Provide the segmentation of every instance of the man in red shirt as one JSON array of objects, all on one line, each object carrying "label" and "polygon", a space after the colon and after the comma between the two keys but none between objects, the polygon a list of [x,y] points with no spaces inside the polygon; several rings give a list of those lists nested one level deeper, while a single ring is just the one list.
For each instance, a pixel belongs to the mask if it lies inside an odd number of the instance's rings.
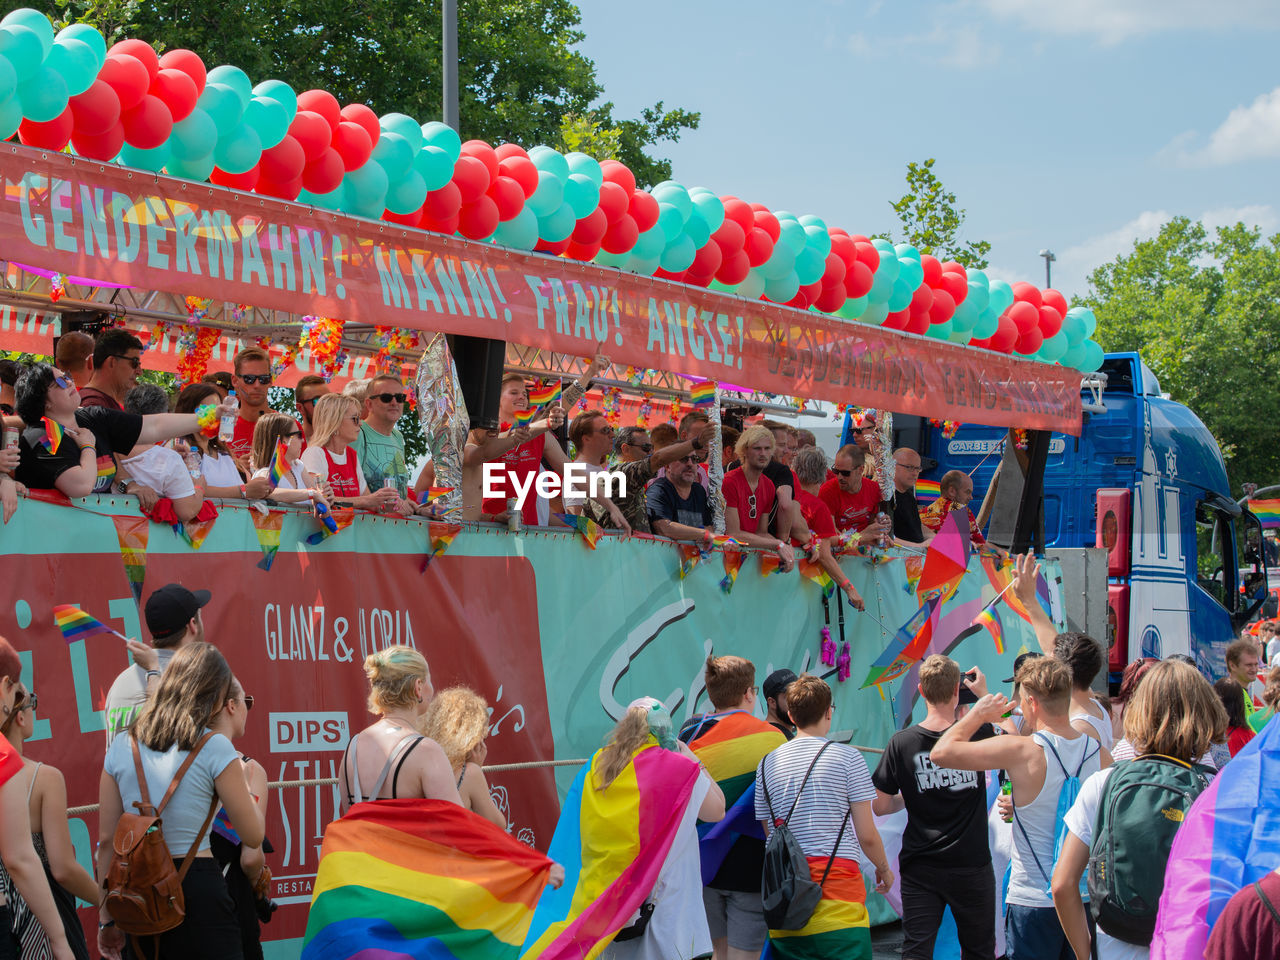
[{"label": "man in red shirt", "polygon": [[830,510],[818,495],[828,469],[825,454],[815,446],[802,448],[796,453],[791,465],[800,484],[795,498],[802,515],[818,546],[818,561],[846,596],[853,607],[859,610],[864,609],[864,602],[833,555],[831,545],[839,537]]},{"label": "man in red shirt", "polygon": [[822,484],[818,496],[830,510],[838,530],[863,532],[874,526],[874,538],[878,539],[888,528],[876,519],[881,507],[881,492],[877,483],[864,476],[865,453],[857,444],[847,444],[839,450],[834,459],[832,469],[835,477]]},{"label": "man in red shirt", "polygon": [[[726,533],[731,537],[749,545],[764,547],[777,552],[784,572],[789,571],[794,563],[794,552],[789,544],[768,534],[768,518],[775,499],[775,486],[763,473],[773,457],[775,442],[771,431],[759,424],[746,429],[739,438],[736,450],[742,465],[727,473],[721,485],[726,506],[725,511]],[[803,535],[808,538],[807,528]]]},{"label": "man in red shirt", "polygon": [[81,407],[100,406],[119,411],[123,409],[123,398],[136,383],[141,363],[142,345],[136,336],[121,328],[113,328],[104,331],[96,337],[93,353],[93,373],[86,386],[80,393]]},{"label": "man in red shirt", "polygon": [[253,434],[257,421],[268,408],[268,394],[272,379],[270,357],[266,350],[256,346],[242,348],[234,357],[232,384],[239,407],[239,413],[235,427],[234,438],[228,445],[236,458],[247,463],[252,447]]}]

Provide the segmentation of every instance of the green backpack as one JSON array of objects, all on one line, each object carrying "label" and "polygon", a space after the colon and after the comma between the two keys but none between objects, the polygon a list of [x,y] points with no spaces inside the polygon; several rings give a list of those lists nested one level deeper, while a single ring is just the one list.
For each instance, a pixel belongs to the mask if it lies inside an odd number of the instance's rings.
[{"label": "green backpack", "polygon": [[1116,764],[1103,789],[1093,833],[1088,872],[1090,908],[1097,925],[1113,938],[1137,945],[1150,945],[1154,933],[1156,916],[1173,839],[1193,801],[1210,784],[1214,770],[1153,753]]}]

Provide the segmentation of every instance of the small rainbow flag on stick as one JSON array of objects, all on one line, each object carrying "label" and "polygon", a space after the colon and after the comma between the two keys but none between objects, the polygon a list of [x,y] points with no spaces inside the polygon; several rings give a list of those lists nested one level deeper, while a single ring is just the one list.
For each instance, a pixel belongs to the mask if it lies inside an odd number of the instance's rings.
[{"label": "small rainbow flag on stick", "polygon": [[708,380],[694,385],[690,390],[690,400],[693,406],[698,407],[712,406],[715,401],[717,386],[716,381]]},{"label": "small rainbow flag on stick", "polygon": [[717,547],[727,550],[731,548],[743,548],[748,545],[731,537],[723,534],[721,535],[714,535],[712,538],[712,544]]},{"label": "small rainbow flag on stick", "polygon": [[531,407],[521,410],[515,411],[513,415],[514,419],[514,425],[517,427],[524,427],[529,425],[533,420],[537,412],[535,408]]},{"label": "small rainbow flag on stick", "polygon": [[561,397],[561,381],[551,381],[540,385],[529,392],[529,402],[534,407],[541,407],[555,402]]},{"label": "small rainbow flag on stick", "polygon": [[64,429],[61,424],[47,417],[43,417],[42,421],[45,428],[45,436],[40,440],[40,444],[51,454],[56,454],[64,437]]},{"label": "small rainbow flag on stick", "polygon": [[588,517],[582,515],[558,514],[554,515],[567,526],[577,531],[583,538],[589,548],[594,550],[603,533],[600,526]]},{"label": "small rainbow flag on stick", "polygon": [[447,487],[431,486],[422,496],[419,503],[430,503],[440,498],[445,496],[453,491],[454,487]]},{"label": "small rainbow flag on stick", "polygon": [[1003,627],[998,612],[994,606],[988,606],[977,615],[971,625],[983,627],[990,631],[994,642],[997,654],[1004,654],[1003,635]]},{"label": "small rainbow flag on stick", "polygon": [[99,634],[111,634],[127,640],[124,636],[86,613],[75,605],[54,605],[53,612],[55,622],[68,644]]},{"label": "small rainbow flag on stick", "polygon": [[937,481],[925,480],[917,480],[915,493],[918,502],[928,500],[930,501],[938,499],[941,495],[940,486]]},{"label": "small rainbow flag on stick", "polygon": [[1256,515],[1264,528],[1280,528],[1280,499],[1269,499],[1265,500],[1248,500],[1248,509]]},{"label": "small rainbow flag on stick", "polygon": [[273,487],[278,486],[283,478],[291,473],[292,468],[287,456],[287,443],[282,440],[277,443],[274,457],[269,468],[269,477]]}]

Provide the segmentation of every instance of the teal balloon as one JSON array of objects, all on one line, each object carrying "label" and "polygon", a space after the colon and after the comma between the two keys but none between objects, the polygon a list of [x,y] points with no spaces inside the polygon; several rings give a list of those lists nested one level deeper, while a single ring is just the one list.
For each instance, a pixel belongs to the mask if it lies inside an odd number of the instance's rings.
[{"label": "teal balloon", "polygon": [[[522,250],[533,250],[538,241],[538,219],[531,209],[526,206],[511,220],[499,223],[494,236],[495,242],[504,246]],[[626,255],[621,255],[621,261],[625,263]],[[621,262],[612,265],[621,266]]]},{"label": "teal balloon", "polygon": [[569,238],[577,224],[571,206],[563,202],[551,215],[538,217],[539,235],[543,240],[552,243],[559,242]]},{"label": "teal balloon", "polygon": [[972,334],[974,339],[986,339],[993,335],[998,329],[998,315],[989,307],[980,313],[974,325]]},{"label": "teal balloon", "polygon": [[911,258],[904,258],[899,260],[900,270],[898,277],[899,282],[905,282],[913,291],[923,284],[923,268],[920,260]]},{"label": "teal balloon", "polygon": [[565,202],[565,190],[563,182],[550,171],[540,170],[538,186],[533,195],[526,200],[526,204],[539,219],[552,216]]},{"label": "teal balloon", "polygon": [[1005,312],[1014,303],[1014,296],[1011,286],[1003,281],[996,280],[989,283],[989,308],[993,310],[997,317]]},{"label": "teal balloon", "polygon": [[799,219],[795,214],[785,210],[777,210],[772,212],[774,216],[780,223],[789,221],[799,223]]},{"label": "teal balloon", "polygon": [[893,289],[888,299],[887,304],[890,312],[897,312],[907,308],[911,302],[915,288],[908,285],[905,279],[901,276],[894,284]]},{"label": "teal balloon", "polygon": [[1084,325],[1085,336],[1091,338],[1096,331],[1097,325],[1097,320],[1093,311],[1088,308],[1073,308],[1079,311],[1079,315]]},{"label": "teal balloon", "polygon": [[887,303],[881,302],[870,302],[865,311],[857,318],[862,322],[871,325],[879,326],[883,324],[888,315],[889,311]]},{"label": "teal balloon", "polygon": [[967,332],[971,331],[976,323],[981,313],[981,309],[967,296],[956,308],[952,316],[951,321],[953,328]]},{"label": "teal balloon", "polygon": [[0,102],[0,140],[6,140],[16,133],[23,119],[21,104],[16,95]]},{"label": "teal balloon", "polygon": [[40,67],[32,78],[19,84],[17,92],[25,118],[37,122],[47,122],[56,118],[67,108],[68,92],[66,83],[60,74],[46,63]]},{"label": "teal balloon", "polygon": [[597,189],[603,184],[603,173],[600,163],[592,157],[584,153],[575,151],[567,154],[565,158],[571,175],[578,174],[585,176],[593,182]]},{"label": "teal balloon", "polygon": [[795,271],[802,286],[814,283],[821,279],[825,271],[825,255],[811,247],[805,247],[797,256],[795,262]]},{"label": "teal balloon", "polygon": [[344,180],[335,190],[321,194],[314,194],[304,189],[297,198],[297,202],[311,205],[318,208],[336,211],[343,209],[346,199],[346,186]]},{"label": "teal balloon", "polygon": [[389,185],[386,172],[379,163],[366,163],[359,168],[346,174],[343,181],[346,188],[345,205],[343,209],[360,216],[372,219],[380,218],[385,209],[386,198]]},{"label": "teal balloon", "polygon": [[710,234],[718,230],[724,222],[725,216],[724,206],[719,197],[709,190],[704,190],[695,194],[692,190],[690,194],[694,209],[694,215],[700,218],[706,225]]},{"label": "teal balloon", "polygon": [[623,253],[615,254],[601,249],[594,258],[594,262],[602,266],[620,269],[625,266],[631,255],[630,253]]},{"label": "teal balloon", "polygon": [[970,283],[977,283],[981,285],[985,288],[989,287],[990,282],[985,272],[977,269],[966,269],[967,278]]},{"label": "teal balloon", "polygon": [[446,153],[450,159],[450,171],[460,156],[461,140],[459,134],[451,127],[439,121],[432,121],[421,126],[424,144],[436,147]]},{"label": "teal balloon", "polygon": [[86,91],[95,80],[100,67],[93,50],[85,42],[73,38],[57,40],[53,46],[45,65],[61,75],[65,82],[69,96],[76,96]]},{"label": "teal balloon", "polygon": [[40,44],[41,50],[39,62],[43,62],[49,55],[55,38],[54,30],[49,19],[45,14],[30,8],[21,8],[10,12],[0,19],[0,27],[20,26],[30,30],[34,33]]},{"label": "teal balloon", "polygon": [[159,172],[164,168],[171,158],[171,150],[167,142],[153,149],[138,149],[126,143],[121,147],[120,160],[125,166],[137,168],[154,172]]},{"label": "teal balloon", "polygon": [[230,174],[239,174],[247,172],[257,164],[261,156],[262,146],[257,133],[242,121],[229,132],[219,136],[214,153],[216,165]]},{"label": "teal balloon", "polygon": [[770,279],[766,281],[764,293],[768,298],[776,303],[784,303],[794,298],[800,287],[800,282],[794,271],[779,279]]},{"label": "teal balloon", "polygon": [[696,248],[700,249],[709,242],[712,232],[695,207],[694,211],[684,225],[683,231],[693,242]]},{"label": "teal balloon", "polygon": [[922,258],[919,251],[915,246],[905,243],[901,243],[894,246],[894,250],[899,259],[914,259],[918,261]]},{"label": "teal balloon", "polygon": [[829,233],[826,223],[818,216],[811,214],[800,215],[798,219],[802,226],[808,227],[816,227],[825,233]]},{"label": "teal balloon", "polygon": [[881,265],[887,257],[887,259],[897,259],[897,253],[893,244],[886,239],[877,237],[870,241],[880,255]]},{"label": "teal balloon", "polygon": [[37,33],[20,24],[0,28],[0,54],[9,60],[17,75],[19,83],[34,77],[44,61],[43,48]]},{"label": "teal balloon", "polygon": [[378,119],[381,131],[394,133],[403,138],[410,148],[415,156],[425,143],[421,125],[411,117],[401,113],[387,113]]},{"label": "teal balloon", "polygon": [[796,263],[795,253],[786,245],[782,243],[777,243],[769,259],[757,269],[766,280],[779,280],[794,272]]},{"label": "teal balloon", "polygon": [[942,323],[936,324],[931,324],[924,333],[927,337],[938,340],[949,340],[955,329],[950,319]]},{"label": "teal balloon", "polygon": [[689,219],[693,211],[693,202],[688,190],[681,184],[675,181],[664,181],[653,188],[652,194],[659,203],[674,206],[679,212],[682,224]]},{"label": "teal balloon", "polygon": [[799,255],[806,245],[808,239],[804,228],[797,220],[789,219],[780,221],[780,234],[778,244],[787,246],[794,254]]},{"label": "teal balloon", "polygon": [[881,257],[873,277],[873,290],[877,289],[876,285],[884,284],[882,295],[872,295],[872,301],[887,299],[889,291],[898,278],[901,272],[901,262],[893,255]]},{"label": "teal balloon", "polygon": [[667,244],[666,237],[657,225],[648,230],[640,233],[635,244],[630,253],[641,259],[656,259],[660,257]]},{"label": "teal balloon", "polygon": [[571,173],[565,182],[564,189],[564,199],[573,211],[575,218],[579,220],[589,216],[598,206],[600,189],[598,184],[584,173]]},{"label": "teal balloon", "polygon": [[674,204],[659,200],[659,215],[658,224],[669,244],[683,233],[685,219],[682,215],[679,208]]},{"label": "teal balloon", "polygon": [[972,336],[971,330],[957,328],[953,326],[948,338],[951,342],[963,345],[968,343]]},{"label": "teal balloon", "polygon": [[75,40],[85,43],[92,51],[96,65],[95,72],[100,71],[105,61],[107,50],[106,42],[101,33],[91,25],[83,23],[73,23],[58,32],[55,38],[55,43],[59,43],[65,40]]},{"label": "teal balloon", "polygon": [[831,238],[825,227],[814,224],[804,225],[806,236],[806,246],[817,251],[824,260],[831,253]]},{"label": "teal balloon", "polygon": [[757,268],[750,269],[747,276],[737,287],[737,294],[751,300],[758,300],[764,294],[766,281]]},{"label": "teal balloon", "polygon": [[566,182],[570,174],[568,162],[562,154],[550,147],[543,145],[538,145],[528,152],[530,159],[538,170],[552,173],[561,183]]},{"label": "teal balloon", "polygon": [[1070,348],[1071,345],[1064,331],[1060,330],[1052,336],[1044,340],[1039,352],[1044,360],[1051,363],[1061,360]]},{"label": "teal balloon", "polygon": [[418,153],[414,158],[413,167],[423,178],[429,190],[438,190],[451,180],[454,164],[447,153],[439,147],[427,144]]},{"label": "teal balloon", "polygon": [[1086,359],[1087,350],[1084,342],[1083,342],[1070,347],[1064,354],[1059,361],[1062,366],[1071,369],[1082,370]]},{"label": "teal balloon", "polygon": [[295,91],[289,84],[280,80],[272,79],[261,82],[252,88],[252,96],[272,100],[284,107],[287,117],[286,129],[296,116],[297,110],[297,99]]},{"label": "teal balloon", "polygon": [[249,78],[241,68],[231,65],[220,65],[207,72],[206,84],[213,83],[225,85],[234,91],[240,101],[242,111],[247,108],[253,96],[252,84]]},{"label": "teal balloon", "polygon": [[394,132],[383,130],[372,152],[372,159],[384,168],[389,182],[394,183],[403,177],[411,169],[416,151],[405,138]]},{"label": "teal balloon", "polygon": [[869,306],[869,298],[865,295],[857,298],[847,298],[843,304],[835,311],[835,316],[848,320],[857,320],[866,312]]},{"label": "teal balloon", "polygon": [[0,56],[0,104],[16,94],[18,83],[18,75],[12,64],[7,57]]},{"label": "teal balloon", "polygon": [[197,106],[206,112],[214,122],[220,135],[228,134],[239,125],[243,112],[243,108],[238,95],[231,87],[218,83],[207,83],[197,101]]},{"label": "teal balloon", "polygon": [[639,275],[652,276],[657,270],[660,264],[658,258],[646,259],[638,258],[632,255],[623,269]]},{"label": "teal balloon", "polygon": [[1084,319],[1079,314],[1069,310],[1064,317],[1060,332],[1065,334],[1069,344],[1073,347],[1083,343],[1087,338]]},{"label": "teal balloon", "polygon": [[[208,155],[192,160],[180,160],[176,156],[172,156],[165,166],[168,173],[173,176],[199,182],[206,181],[212,173],[215,165],[214,158],[211,151]],[[174,145],[171,138],[170,145]]]},{"label": "teal balloon", "polygon": [[386,209],[395,214],[407,215],[422,208],[427,196],[427,187],[421,175],[411,167],[400,180],[391,183],[388,189],[385,203]]},{"label": "teal balloon", "polygon": [[285,105],[274,99],[254,94],[245,110],[243,120],[249,126],[253,128],[258,135],[264,150],[278,145],[284,138],[288,131],[291,120]]},{"label": "teal balloon", "polygon": [[195,108],[189,116],[174,124],[169,140],[173,158],[183,164],[192,164],[208,157],[211,167],[213,163],[212,156],[218,141],[218,131],[212,119],[203,109]]},{"label": "teal balloon", "polygon": [[1085,373],[1097,371],[1102,366],[1105,356],[1102,347],[1096,342],[1092,340],[1086,340],[1083,344],[1083,354],[1080,364],[1075,368]]},{"label": "teal balloon", "polygon": [[686,270],[693,264],[697,251],[693,241],[688,235],[682,235],[665,249],[660,259],[660,264],[663,269],[673,273],[678,273]]},{"label": "teal balloon", "polygon": [[979,313],[990,304],[990,292],[985,277],[980,281],[973,280],[972,272],[969,276],[968,293],[962,304],[973,303]]}]

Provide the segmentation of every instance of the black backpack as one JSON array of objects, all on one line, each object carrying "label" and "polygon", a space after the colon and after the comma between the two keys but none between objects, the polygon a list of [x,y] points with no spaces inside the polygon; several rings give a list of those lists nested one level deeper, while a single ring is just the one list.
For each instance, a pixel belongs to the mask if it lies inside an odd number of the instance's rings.
[{"label": "black backpack", "polygon": [[800,845],[788,827],[788,822],[795,811],[804,788],[818,760],[830,745],[828,740],[818,751],[805,774],[792,806],[785,820],[778,819],[774,813],[764,770],[766,759],[761,761],[761,781],[770,819],[775,825],[766,842],[761,891],[764,918],[769,928],[777,930],[799,930],[808,923],[822,897],[823,888],[851,815],[847,812],[820,882],[813,882],[808,861]]},{"label": "black backpack", "polygon": [[1093,833],[1088,872],[1090,908],[1097,925],[1113,938],[1137,945],[1151,945],[1172,841],[1194,799],[1209,785],[1213,771],[1165,756],[1152,754],[1116,764],[1103,789]]}]

